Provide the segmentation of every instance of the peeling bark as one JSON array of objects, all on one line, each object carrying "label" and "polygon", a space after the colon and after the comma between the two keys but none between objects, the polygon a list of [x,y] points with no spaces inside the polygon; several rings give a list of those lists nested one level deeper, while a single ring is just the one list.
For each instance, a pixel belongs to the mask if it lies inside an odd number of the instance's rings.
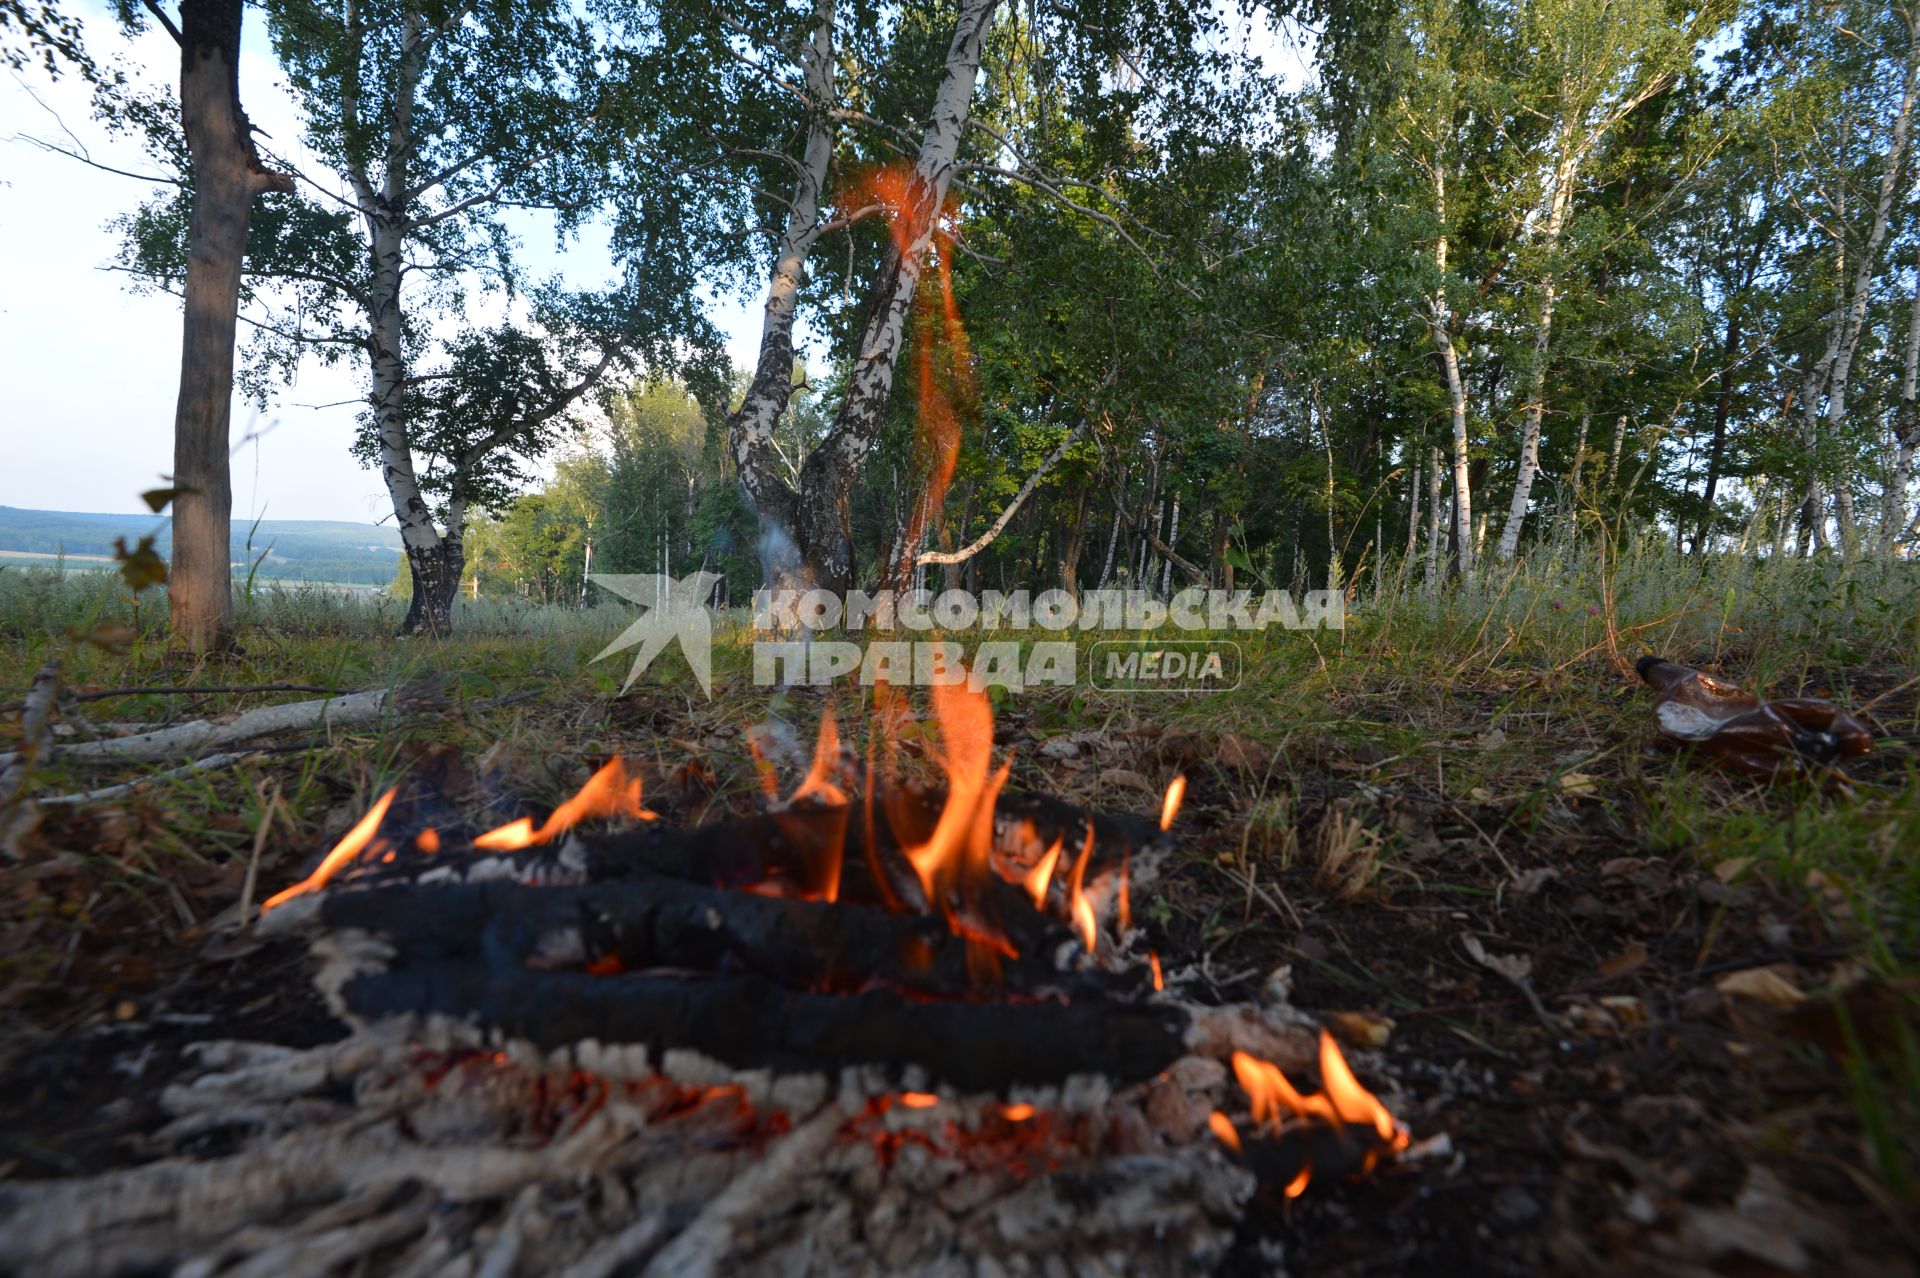
[{"label": "peeling bark", "polygon": [[843,592],[854,584],[850,504],[854,484],[880,431],[916,291],[953,175],[979,71],[984,34],[1000,0],[962,0],[908,189],[883,267],[870,295],[865,319],[848,373],[845,396],[829,433],[802,463],[797,484],[789,484],[777,468],[770,435],[786,405],[792,362],[791,319],[806,256],[823,229],[819,200],[832,150],[832,0],[817,0],[814,38],[806,62],[811,121],[792,208],[775,263],[754,386],[730,423],[730,445],[742,482],[760,517],[794,544],[814,585]]}]

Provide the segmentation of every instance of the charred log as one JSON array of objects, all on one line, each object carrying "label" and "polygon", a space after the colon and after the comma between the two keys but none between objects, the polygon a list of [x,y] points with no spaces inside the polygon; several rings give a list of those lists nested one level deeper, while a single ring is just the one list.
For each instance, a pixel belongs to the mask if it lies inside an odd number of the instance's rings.
[{"label": "charred log", "polygon": [[363,1023],[412,1016],[461,1020],[499,1040],[529,1043],[548,1052],[581,1044],[642,1045],[658,1060],[670,1048],[689,1049],[734,1068],[835,1075],[848,1065],[874,1067],[903,1076],[912,1068],[930,1084],[976,1093],[1003,1093],[1009,1087],[1059,1085],[1076,1075],[1099,1076],[1121,1086],[1153,1077],[1186,1053],[1187,1015],[1177,1007],[1085,1000],[1078,1002],[924,1002],[885,989],[844,996],[796,992],[752,973],[730,976],[635,974],[604,975],[534,970],[468,960],[424,959],[351,977],[339,990],[340,1011]]},{"label": "charred log", "polygon": [[[518,966],[585,969],[600,973],[658,968],[716,973],[746,970],[786,985],[818,991],[856,991],[879,983],[919,994],[959,996],[978,986],[977,958],[939,915],[889,913],[858,905],[734,892],[651,876],[643,879],[563,887],[530,886],[511,882],[464,883],[427,890],[404,884],[330,894],[321,903],[317,920],[327,928],[352,928],[376,933],[410,956],[450,958],[481,953]],[[1027,911],[1011,920],[1005,934],[1017,953],[1000,959],[1001,992],[1097,995],[1145,990],[1142,974],[1061,973],[1052,960],[1061,947],[1079,944],[1068,930],[1037,912],[1022,898]]]}]

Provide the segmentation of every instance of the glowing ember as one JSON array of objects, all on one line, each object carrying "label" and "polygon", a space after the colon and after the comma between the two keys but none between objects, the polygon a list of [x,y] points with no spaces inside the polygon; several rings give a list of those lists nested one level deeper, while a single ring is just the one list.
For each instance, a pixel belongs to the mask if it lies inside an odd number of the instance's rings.
[{"label": "glowing ember", "polygon": [[1093,828],[1089,822],[1085,840],[1070,875],[1068,893],[1070,917],[1088,952],[1092,954],[1096,950],[1097,926],[1095,913],[1083,889],[1085,873],[1091,856],[1094,842]]},{"label": "glowing ember", "polygon": [[1182,773],[1175,776],[1169,784],[1165,793],[1159,827],[1163,831],[1169,830],[1180,808],[1186,788],[1186,779]]},{"label": "glowing ember", "polygon": [[1116,917],[1120,935],[1124,936],[1131,928],[1129,877],[1130,853],[1123,853],[1121,865],[1118,877],[1116,903]]},{"label": "glowing ember", "polygon": [[1007,1121],[1014,1123],[1022,1123],[1032,1118],[1037,1111],[1032,1104],[1021,1103],[1001,1106],[1001,1116]]},{"label": "glowing ember", "polygon": [[[1254,1122],[1266,1124],[1277,1137],[1290,1120],[1325,1123],[1341,1129],[1352,1127],[1370,1128],[1377,1140],[1365,1155],[1361,1171],[1371,1171],[1383,1154],[1408,1149],[1411,1139],[1382,1103],[1357,1081],[1330,1033],[1321,1032],[1318,1058],[1325,1091],[1303,1096],[1276,1065],[1242,1052],[1233,1053],[1232,1067],[1247,1097]],[[1232,1149],[1240,1149],[1239,1135],[1229,1120],[1217,1112],[1209,1122],[1217,1138]],[[1285,1188],[1286,1197],[1297,1197],[1308,1185],[1312,1168],[1308,1165]]]},{"label": "glowing ember", "polygon": [[617,755],[591,777],[576,794],[557,807],[542,825],[536,829],[530,818],[521,818],[480,835],[473,841],[475,847],[496,851],[510,851],[548,842],[584,820],[619,817],[643,820],[654,820],[656,815],[641,804],[642,782],[638,775],[629,777],[623,760]]},{"label": "glowing ember", "polygon": [[1149,962],[1151,970],[1153,987],[1156,991],[1162,991],[1164,987],[1164,980],[1160,961],[1156,952],[1149,952]]},{"label": "glowing ember", "polygon": [[326,856],[312,874],[305,880],[267,899],[262,906],[263,914],[292,898],[322,887],[342,869],[355,860],[373,839],[397,791],[390,788]]},{"label": "glowing ember", "polygon": [[430,855],[439,852],[441,845],[441,840],[436,829],[429,827],[420,832],[415,839],[416,849],[422,853]]},{"label": "glowing ember", "polygon": [[1024,885],[1034,901],[1036,908],[1043,908],[1054,871],[1062,851],[1062,842],[1057,838],[1024,879]]},{"label": "glowing ember", "polygon": [[933,1094],[914,1092],[905,1092],[900,1095],[900,1102],[909,1109],[924,1109],[936,1106],[939,1102],[939,1097]]}]

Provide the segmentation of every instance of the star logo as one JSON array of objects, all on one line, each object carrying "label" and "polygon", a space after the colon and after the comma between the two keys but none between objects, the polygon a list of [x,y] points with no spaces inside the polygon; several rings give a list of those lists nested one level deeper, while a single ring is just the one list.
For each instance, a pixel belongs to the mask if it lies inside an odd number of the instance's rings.
[{"label": "star logo", "polygon": [[621,693],[626,693],[659,653],[676,640],[702,689],[711,700],[711,633],[709,612],[703,604],[721,578],[720,574],[699,571],[681,580],[659,574],[593,574],[590,580],[632,602],[642,605],[647,611],[592,660],[596,662],[616,652],[640,645]]}]

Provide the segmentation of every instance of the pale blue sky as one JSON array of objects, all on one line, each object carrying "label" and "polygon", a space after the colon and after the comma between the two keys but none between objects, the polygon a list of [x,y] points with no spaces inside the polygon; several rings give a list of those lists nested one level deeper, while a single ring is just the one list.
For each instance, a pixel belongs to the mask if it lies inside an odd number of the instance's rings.
[{"label": "pale blue sky", "polygon": [[[97,161],[137,172],[153,171],[134,145],[113,140],[89,115],[87,88],[73,75],[52,84],[38,71],[0,79],[0,242],[6,245],[0,279],[0,432],[8,465],[0,470],[0,505],[116,513],[141,510],[138,495],[171,469],[171,430],[177,385],[180,335],[178,300],[165,295],[134,296],[122,275],[104,270],[116,251],[110,218],[137,205],[152,187],[39,149],[23,136],[60,140],[63,124]],[[309,365],[264,413],[235,397],[234,441],[261,431],[234,456],[235,518],[379,520],[391,512],[382,484],[347,455],[356,408],[360,387],[355,371]],[[283,150],[298,136],[297,120],[254,16],[250,13],[241,69],[241,95],[252,119]],[[152,31],[130,46],[105,14],[87,20],[87,42],[97,55],[122,52],[163,80],[177,75],[178,52],[166,35]],[[609,270],[604,246],[586,242],[561,255],[550,237],[531,225],[525,242],[533,268],[596,282]],[[710,312],[725,329],[735,361],[750,364],[758,339],[758,302],[723,297]]]}]

